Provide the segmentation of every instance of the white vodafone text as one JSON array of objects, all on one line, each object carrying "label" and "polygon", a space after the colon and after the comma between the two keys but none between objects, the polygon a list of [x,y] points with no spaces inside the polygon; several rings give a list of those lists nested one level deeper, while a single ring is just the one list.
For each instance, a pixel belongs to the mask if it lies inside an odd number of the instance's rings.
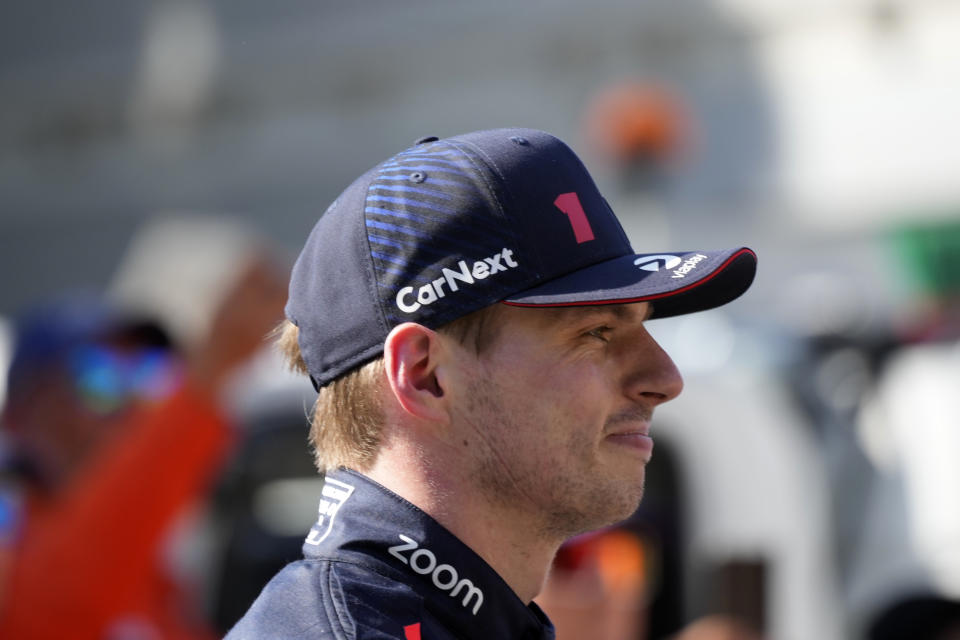
[{"label": "white vodafone text", "polygon": [[696,254],[686,259],[680,267],[673,271],[672,279],[683,278],[687,275],[686,274],[695,269],[698,263],[707,258],[707,256],[703,254]]}]

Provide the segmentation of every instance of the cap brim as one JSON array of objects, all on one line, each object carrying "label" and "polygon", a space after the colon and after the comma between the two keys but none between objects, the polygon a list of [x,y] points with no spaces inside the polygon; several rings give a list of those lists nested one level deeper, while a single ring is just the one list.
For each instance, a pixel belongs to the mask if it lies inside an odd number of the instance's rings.
[{"label": "cap brim", "polygon": [[748,289],[754,278],[757,260],[755,253],[748,247],[718,251],[675,252],[668,254],[632,254],[595,264],[510,296],[503,301],[509,305],[529,307],[549,307],[617,304],[653,301],[653,318],[667,317],[715,308],[736,299]]}]

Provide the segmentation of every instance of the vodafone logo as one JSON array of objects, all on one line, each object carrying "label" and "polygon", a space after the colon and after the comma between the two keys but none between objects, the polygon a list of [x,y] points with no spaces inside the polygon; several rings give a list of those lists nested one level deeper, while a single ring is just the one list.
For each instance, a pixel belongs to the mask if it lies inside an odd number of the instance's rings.
[{"label": "vodafone logo", "polygon": [[695,254],[695,255],[688,257],[678,269],[674,270],[672,278],[676,279],[679,278],[683,278],[697,267],[700,262],[707,259],[707,256],[703,254]]},{"label": "vodafone logo", "polygon": [[681,258],[675,255],[661,254],[651,255],[638,258],[634,261],[634,265],[644,270],[652,272],[656,272],[662,269],[672,269],[681,263]]},{"label": "vodafone logo", "polygon": [[696,269],[702,261],[707,259],[706,255],[698,253],[690,256],[684,260],[677,256],[668,254],[660,254],[640,257],[635,260],[634,264],[641,269],[652,272],[657,272],[662,269],[667,270],[673,270],[672,279],[679,279],[685,278],[687,274]]}]

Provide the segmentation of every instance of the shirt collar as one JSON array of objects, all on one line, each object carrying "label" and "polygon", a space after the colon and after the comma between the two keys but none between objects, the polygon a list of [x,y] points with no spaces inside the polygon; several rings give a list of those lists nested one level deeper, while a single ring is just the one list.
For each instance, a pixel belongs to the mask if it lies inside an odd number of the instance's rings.
[{"label": "shirt collar", "polygon": [[554,639],[553,626],[535,602],[527,606],[485,561],[459,539],[419,508],[363,475],[353,471],[341,469],[327,474],[319,507],[319,517],[304,543],[304,555],[308,558],[336,558],[375,565],[376,570],[385,571],[409,585],[422,597],[426,607],[445,626],[463,638],[485,640],[491,638]]}]

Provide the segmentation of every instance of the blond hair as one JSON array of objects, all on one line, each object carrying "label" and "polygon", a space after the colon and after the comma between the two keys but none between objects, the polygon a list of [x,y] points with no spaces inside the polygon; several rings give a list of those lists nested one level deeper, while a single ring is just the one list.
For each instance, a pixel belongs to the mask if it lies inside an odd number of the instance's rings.
[{"label": "blond hair", "polygon": [[[375,460],[380,446],[384,417],[381,393],[384,376],[384,361],[382,356],[352,370],[320,388],[310,421],[309,442],[314,453],[315,464],[321,473],[341,466],[363,471],[369,470]],[[438,329],[480,354],[495,340],[500,325],[492,321],[497,305],[493,305],[462,317]],[[300,350],[298,326],[285,319],[275,330],[277,347],[290,369],[301,374],[310,375]]]}]

